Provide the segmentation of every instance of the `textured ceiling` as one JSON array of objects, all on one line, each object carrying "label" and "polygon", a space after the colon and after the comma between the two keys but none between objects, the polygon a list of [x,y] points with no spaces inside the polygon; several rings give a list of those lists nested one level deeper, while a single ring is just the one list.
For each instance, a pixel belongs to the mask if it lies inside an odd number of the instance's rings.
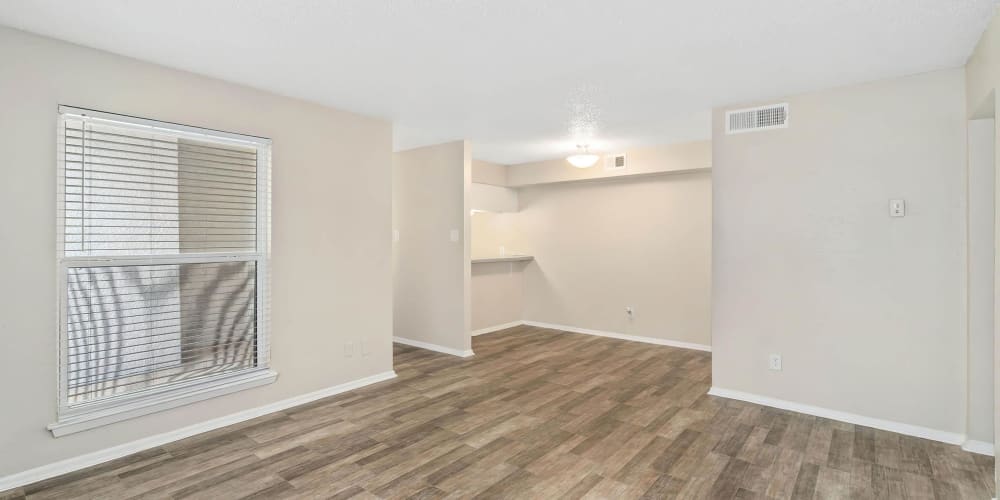
[{"label": "textured ceiling", "polygon": [[474,157],[506,164],[566,155],[578,141],[605,151],[709,137],[710,107],[956,66],[965,62],[995,8],[998,0],[479,0],[7,0],[0,3],[0,24],[394,121],[397,150],[460,138],[472,140]]}]

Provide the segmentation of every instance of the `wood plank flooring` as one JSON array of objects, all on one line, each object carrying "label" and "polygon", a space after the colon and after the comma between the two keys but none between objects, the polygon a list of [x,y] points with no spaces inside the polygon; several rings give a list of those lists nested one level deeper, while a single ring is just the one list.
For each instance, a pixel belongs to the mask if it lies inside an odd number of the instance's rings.
[{"label": "wood plank flooring", "polygon": [[473,338],[475,358],[463,359],[396,344],[395,365],[399,378],[157,448],[79,472],[0,494],[0,498],[416,498],[692,498],[699,499],[806,498],[981,499],[992,497],[993,458],[966,453],[958,447],[707,395],[711,373],[708,353],[525,327]]}]

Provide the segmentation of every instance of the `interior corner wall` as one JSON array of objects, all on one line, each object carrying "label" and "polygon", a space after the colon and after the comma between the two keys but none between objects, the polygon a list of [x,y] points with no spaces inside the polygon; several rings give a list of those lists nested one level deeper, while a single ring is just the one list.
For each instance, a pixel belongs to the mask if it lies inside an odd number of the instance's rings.
[{"label": "interior corner wall", "polygon": [[[498,262],[472,264],[471,304],[472,322],[471,327],[473,331],[488,329],[523,321],[524,270],[527,264],[523,262]],[[472,225],[471,234],[473,259],[496,257],[501,255],[500,248],[504,247],[504,255],[525,254],[525,247],[518,225],[520,212],[478,212],[471,216]]]},{"label": "interior corner wall", "polygon": [[[980,108],[1000,86],[1000,15],[994,15],[966,64],[966,106],[968,115],[972,117],[982,112]],[[1000,107],[1000,100],[994,100],[994,107]]]},{"label": "interior corner wall", "polygon": [[993,118],[969,121],[968,138],[968,286],[968,387],[967,436],[969,440],[993,443],[994,376],[993,372],[994,354],[994,299],[995,185],[995,128]]},{"label": "interior corner wall", "polygon": [[398,237],[393,246],[393,320],[395,337],[430,344],[461,352],[471,349],[469,304],[470,268],[470,226],[468,204],[468,193],[471,180],[471,160],[466,141],[458,141],[393,153],[393,226]]},{"label": "interior corner wall", "polygon": [[504,255],[527,254],[525,241],[519,223],[522,215],[518,212],[480,212],[471,215],[472,227],[472,258],[486,258],[501,256],[500,248],[504,247]]},{"label": "interior corner wall", "polygon": [[[0,27],[0,147],[4,180],[0,185],[0,210],[9,215],[2,220],[0,255],[5,285],[0,288],[0,329],[4,342],[0,354],[0,392],[4,397],[0,414],[0,482],[6,476],[271,404],[392,370],[391,279],[390,262],[392,129],[388,122],[341,111],[6,28]],[[271,364],[279,374],[275,383],[53,439],[46,426],[56,420],[57,382],[56,192],[57,106],[63,104],[272,138],[272,251]],[[368,356],[344,357],[344,342],[367,345]]]},{"label": "interior corner wall", "polygon": [[[515,251],[535,256],[524,268],[524,320],[706,346],[713,344],[710,336],[711,232],[712,174],[699,163],[697,172],[621,177],[611,179],[526,186],[519,189],[520,211],[515,214],[519,237]],[[635,312],[631,319],[625,312],[626,306]]]},{"label": "interior corner wall", "polygon": [[481,160],[471,160],[471,182],[496,186],[507,186],[507,167],[505,166]]},{"label": "interior corner wall", "polygon": [[471,306],[472,319],[471,328],[473,332],[493,329],[497,327],[521,322],[523,318],[524,284],[523,273],[526,263],[522,262],[494,262],[492,263],[476,263],[472,267]]},{"label": "interior corner wall", "polygon": [[[715,109],[713,122],[714,228],[712,337],[713,341],[713,383],[715,387],[949,433],[952,437],[964,435],[966,402],[965,219],[966,126],[964,72],[959,68],[789,97],[789,128],[726,136],[724,109]],[[890,218],[887,205],[891,199],[905,199],[907,212],[904,218]],[[768,370],[768,357],[772,352],[783,356],[783,371]]]},{"label": "interior corner wall", "polygon": [[[995,14],[966,64],[966,105],[968,118],[993,118],[995,124],[1000,115],[1000,100],[997,95],[1000,91],[1000,15]],[[995,431],[1000,428],[1000,388],[998,362],[1000,358],[1000,328],[1000,309],[995,300],[1000,294],[1000,269],[994,269],[994,346],[992,369],[994,397],[993,402],[995,452],[1000,452],[1000,433]],[[994,174],[1000,169],[1000,127],[994,126]],[[1000,214],[994,214],[994,248],[1000,248]],[[1000,190],[1000,175],[994,185],[994,197]],[[997,475],[997,487],[1000,488],[1000,475]]]}]

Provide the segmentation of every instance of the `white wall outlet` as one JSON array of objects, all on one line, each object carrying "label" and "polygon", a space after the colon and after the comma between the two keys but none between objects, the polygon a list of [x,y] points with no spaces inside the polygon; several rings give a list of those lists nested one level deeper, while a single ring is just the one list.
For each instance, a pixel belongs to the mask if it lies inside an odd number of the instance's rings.
[{"label": "white wall outlet", "polygon": [[349,358],[353,357],[354,353],[354,347],[353,342],[345,342],[344,347],[344,353],[345,357]]},{"label": "white wall outlet", "polygon": [[450,232],[450,241],[453,242],[458,242],[460,233],[458,229],[451,229]]},{"label": "white wall outlet", "polygon": [[771,354],[769,357],[769,370],[780,371],[782,370],[782,359],[780,354]]},{"label": "white wall outlet", "polygon": [[369,341],[364,340],[360,342],[361,350],[361,355],[364,357],[369,357],[371,354],[370,345]]},{"label": "white wall outlet", "polygon": [[890,200],[889,204],[890,212],[891,217],[905,217],[905,200],[899,199],[895,200]]}]

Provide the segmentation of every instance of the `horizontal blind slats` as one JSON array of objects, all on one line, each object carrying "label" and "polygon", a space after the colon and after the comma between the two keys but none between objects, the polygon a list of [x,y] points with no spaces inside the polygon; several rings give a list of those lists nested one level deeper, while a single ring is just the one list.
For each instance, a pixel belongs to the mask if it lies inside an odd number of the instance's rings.
[{"label": "horizontal blind slats", "polygon": [[188,377],[203,366],[218,365],[221,352],[225,357],[240,356],[240,350],[256,352],[256,264],[250,260],[239,262],[72,268],[67,271],[67,364],[64,369],[71,401],[82,402],[94,396],[149,387],[166,380]]},{"label": "horizontal blind slats", "polygon": [[[119,392],[133,391],[155,386],[165,382],[173,382],[187,380],[213,374],[220,374],[252,367],[253,363],[249,352],[243,352],[239,359],[222,363],[216,361],[189,363],[176,369],[162,369],[154,376],[149,376],[145,374],[123,373],[112,379],[108,378],[104,375],[98,375],[77,381],[69,385],[70,393],[76,398],[81,398],[96,393]],[[94,381],[104,379],[114,383],[99,384]]]},{"label": "horizontal blind slats", "polygon": [[[70,305],[83,307],[94,306],[113,305],[123,312],[139,308],[180,305],[185,302],[200,300],[209,304],[218,299],[200,299],[204,295],[200,293],[178,293],[167,299],[158,298],[148,299],[140,292],[117,295],[110,294],[104,295],[90,295],[78,299],[74,296],[69,300]],[[232,300],[240,298],[243,290],[252,296],[254,289],[250,286],[233,286],[213,288],[213,291],[226,298],[222,300]]]},{"label": "horizontal blind slats", "polygon": [[[143,206],[138,206],[134,204],[112,202],[108,203],[93,203],[67,202],[65,209],[69,218],[77,218],[82,220],[85,225],[90,213],[106,214],[154,214],[173,215],[172,219],[162,218],[158,220],[171,220],[180,222],[176,212],[170,210],[170,205],[164,205],[162,210],[159,205],[150,204]],[[203,206],[191,207],[191,213],[195,215],[211,215],[243,217],[249,220],[255,220],[255,214],[247,211],[251,208],[226,208]],[[105,215],[105,219],[112,218]]]},{"label": "horizontal blind slats", "polygon": [[[182,359],[185,357],[198,359],[206,355],[214,357],[232,350],[246,347],[255,343],[253,338],[237,342],[221,342],[199,346],[190,346],[176,345],[165,348],[149,349],[129,358],[131,362],[142,363],[144,369],[169,366],[174,367],[183,366],[190,363],[177,363],[174,358],[179,354]],[[67,371],[71,381],[91,378],[95,368],[108,368],[107,366],[95,365],[92,359],[70,363]],[[197,362],[204,362],[209,360],[202,359]]]},{"label": "horizontal blind slats", "polygon": [[[166,307],[181,306],[183,301],[179,300],[147,302],[143,300],[136,300],[125,302],[118,301],[102,302],[97,301],[88,304],[99,305],[114,305],[120,315],[115,318],[125,318],[137,316],[129,312],[147,311],[151,307]],[[102,321],[106,318],[96,318],[97,314],[93,314],[82,312],[70,315],[70,321],[77,323],[87,321]],[[239,298],[244,294],[237,290],[230,290],[227,295],[234,298]],[[194,302],[196,295],[190,295],[191,299],[187,302]],[[253,290],[248,290],[246,295],[253,295]],[[82,328],[74,326],[73,331],[77,331]],[[226,293],[226,290],[215,290],[213,291]]]},{"label": "horizontal blind slats", "polygon": [[145,375],[123,375],[104,384],[95,383],[92,379],[88,383],[69,385],[71,401],[82,402],[98,398],[103,398],[126,393],[139,391],[148,388],[170,383],[181,382],[213,375],[232,373],[254,368],[255,364],[248,352],[241,359],[224,363],[214,362],[188,365],[185,370],[161,370],[158,375],[150,377]]},{"label": "horizontal blind slats", "polygon": [[[100,200],[141,200],[156,201],[168,206],[178,205],[186,201],[205,203],[214,203],[255,208],[255,198],[253,194],[247,195],[245,191],[226,189],[205,190],[193,189],[183,191],[160,189],[152,187],[140,189],[123,182],[103,182],[99,180],[90,180],[84,185],[66,184],[65,191],[67,197],[80,196],[83,203],[100,204],[105,202]],[[142,202],[129,202],[140,206]]]},{"label": "horizontal blind slats", "polygon": [[[151,134],[144,131],[138,132],[117,127],[102,126],[89,123],[85,126],[68,124],[65,128],[66,138],[98,138],[103,137],[114,138],[128,144],[143,144],[148,143],[162,145],[173,148],[179,147],[174,136]],[[210,145],[205,143],[188,140],[181,147],[194,151],[214,152],[216,154],[227,155],[242,158],[256,158],[256,151],[252,148],[241,148],[237,146],[228,144],[224,145]]]},{"label": "horizontal blind slats", "polygon": [[164,132],[81,120],[68,120],[64,140],[64,173],[62,190],[64,194],[64,251],[67,256],[112,256],[201,252],[253,251],[257,247],[257,150],[251,147],[193,140],[181,136],[173,137]]},{"label": "horizontal blind slats", "polygon": [[[191,335],[191,340],[176,344],[172,331],[157,335],[155,334],[148,337],[146,342],[137,341],[105,342],[96,341],[89,343],[74,342],[73,347],[80,351],[69,358],[72,363],[75,358],[86,358],[101,353],[110,351],[124,347],[157,346],[161,346],[169,344],[170,346],[203,345],[218,343],[219,339],[212,335],[207,333],[203,335]],[[235,337],[231,335],[229,339],[236,338],[244,338],[241,336]],[[248,333],[250,339],[253,332]],[[158,347],[150,347],[151,350]]]},{"label": "horizontal blind slats", "polygon": [[[66,163],[80,163],[87,164],[92,160],[96,160],[110,166],[114,166],[118,161],[120,165],[141,164],[176,166],[188,164],[194,166],[209,168],[218,168],[224,171],[249,173],[254,171],[255,165],[246,163],[210,160],[190,157],[183,160],[179,157],[171,159],[163,158],[157,159],[141,157],[144,155],[135,155],[135,157],[118,156],[93,152],[76,154],[66,151],[65,156]],[[217,165],[226,165],[221,168]]]},{"label": "horizontal blind slats", "polygon": [[257,187],[252,183],[240,183],[229,181],[220,181],[201,179],[190,179],[178,174],[173,176],[161,175],[156,175],[97,170],[67,169],[66,174],[66,186],[83,186],[92,187],[96,185],[104,185],[122,187],[136,190],[161,189],[156,186],[168,186],[167,192],[178,193],[178,181],[189,184],[195,188],[221,192],[232,191],[240,194],[255,193]]},{"label": "horizontal blind slats", "polygon": [[[133,358],[134,361],[141,361],[145,363],[145,368],[149,367],[149,362],[155,362],[164,358],[174,356],[178,351],[183,357],[194,358],[210,351],[214,354],[224,353],[232,349],[239,349],[255,343],[255,339],[251,331],[250,333],[221,342],[201,342],[167,346],[166,347],[179,349],[175,352],[164,348],[163,344],[152,343],[148,345],[148,349],[143,353],[144,357]],[[67,373],[70,374],[70,379],[81,379],[91,375],[100,368],[107,368],[94,362],[93,358],[104,355],[109,356],[119,348],[110,348],[104,351],[92,351],[86,355],[73,356],[69,360]],[[179,366],[184,364],[171,361],[173,366]],[[167,352],[167,354],[155,354],[158,352]],[[73,374],[82,374],[74,378]]]},{"label": "horizontal blind slats", "polygon": [[131,157],[128,155],[137,155],[141,157],[161,157],[175,160],[180,157],[185,157],[192,160],[252,166],[257,159],[253,157],[239,157],[194,151],[179,146],[172,148],[136,143],[117,142],[102,140],[91,135],[66,139],[66,152],[74,154],[86,154],[90,153],[96,155],[106,154],[116,156]]},{"label": "horizontal blind slats", "polygon": [[[64,257],[106,259],[197,254],[248,253],[265,250],[258,248],[258,146],[229,139],[193,139],[189,132],[172,133],[168,127],[138,125],[64,115],[61,144],[60,211]],[[68,406],[154,389],[169,384],[259,367],[259,356],[268,354],[258,337],[258,287],[256,259],[211,262],[66,267],[63,384]]]},{"label": "horizontal blind slats", "polygon": [[[130,170],[137,171],[146,171],[153,175],[165,176],[161,172],[176,172],[175,169],[163,167],[146,165],[139,162],[130,162],[124,161],[115,163],[98,161],[89,156],[86,162],[78,161],[66,161],[67,170],[82,170],[85,163],[87,171],[91,171],[91,167],[103,167],[126,171]],[[256,171],[220,168],[212,166],[206,167],[184,163],[185,168],[183,173],[207,175],[245,180],[256,179]]]},{"label": "horizontal blind slats", "polygon": [[[141,324],[132,329],[116,328],[114,335],[127,335],[127,338],[148,338],[170,334],[175,336],[179,334],[200,335],[202,328],[184,330],[179,321],[169,322],[154,326]],[[115,342],[114,337],[107,334],[108,328],[100,327],[82,329],[74,331],[79,335],[71,343],[71,347],[76,346],[78,342],[90,342],[80,344],[81,348],[98,341],[105,342]],[[242,323],[244,317],[240,316],[233,321],[226,321],[219,323],[214,323],[210,326],[216,330],[226,330]]]},{"label": "horizontal blind slats", "polygon": [[[116,166],[112,169],[103,169],[98,165],[91,163],[87,166],[86,172],[93,178],[98,179],[119,180],[142,179],[141,183],[150,182],[151,179],[159,180],[171,180],[176,179],[197,182],[205,186],[212,184],[232,188],[236,186],[251,191],[256,189],[255,180],[253,176],[236,176],[224,174],[193,172],[181,172],[163,169],[150,169],[138,167]],[[80,182],[83,177],[83,168],[66,168],[67,184]]]}]

